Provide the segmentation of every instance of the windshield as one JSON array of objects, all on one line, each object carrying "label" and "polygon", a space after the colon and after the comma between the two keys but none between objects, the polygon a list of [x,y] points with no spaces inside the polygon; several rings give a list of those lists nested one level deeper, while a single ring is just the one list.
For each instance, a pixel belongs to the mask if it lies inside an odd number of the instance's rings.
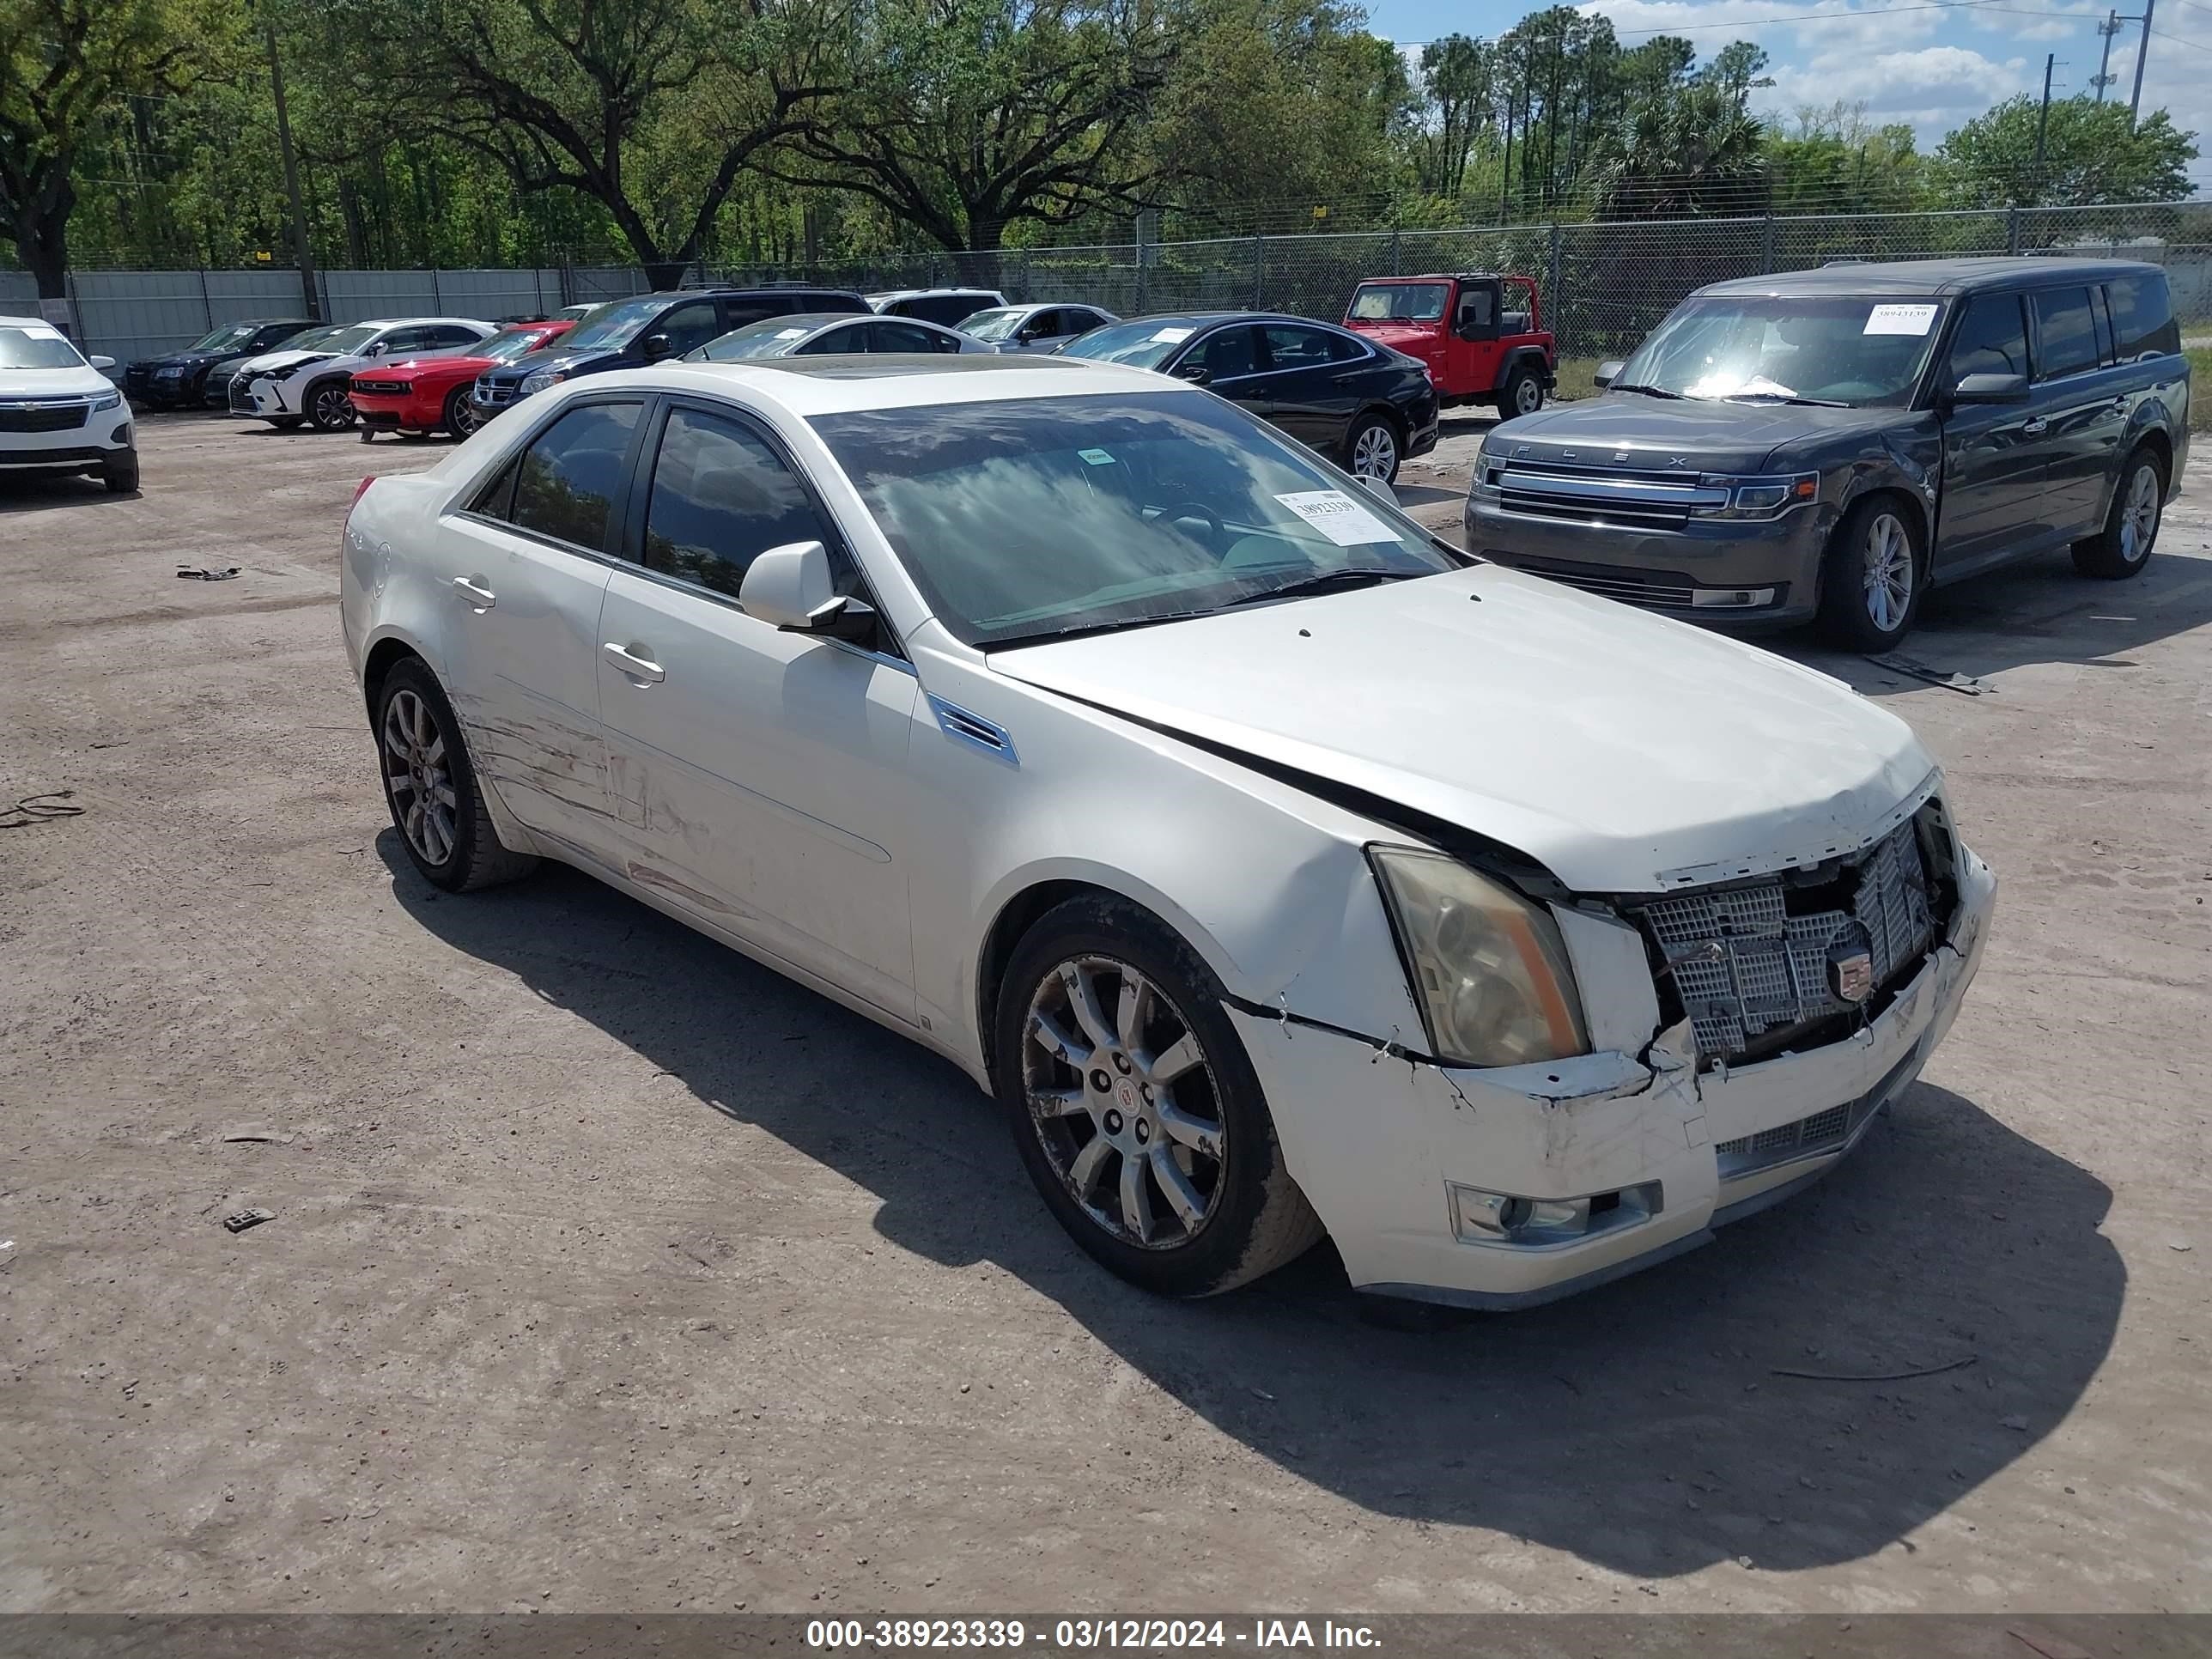
[{"label": "windshield", "polygon": [[533,349],[562,337],[560,334],[549,335],[543,330],[518,328],[501,331],[483,343],[457,349],[463,354],[486,358],[496,362],[509,362]]},{"label": "windshield", "polygon": [[823,416],[811,420],[943,624],[971,645],[1003,645],[1216,611],[1322,579],[1427,575],[1457,565],[1414,524],[1232,404],[1166,390],[1152,393],[1012,400],[935,407],[924,422],[910,408]]},{"label": "windshield", "polygon": [[1628,361],[1613,384],[1624,389],[1645,387],[1692,398],[1756,401],[1794,398],[1852,406],[1895,406],[1908,401],[1936,337],[1942,301],[1836,296],[1772,297],[1720,295],[1686,301],[1672,313]]},{"label": "windshield", "polygon": [[562,347],[618,349],[625,345],[658,317],[669,302],[665,296],[653,295],[610,303],[592,313],[559,343]]},{"label": "windshield", "polygon": [[1197,322],[1171,319],[1156,318],[1108,325],[1091,331],[1060,348],[1063,355],[1096,359],[1146,368],[1157,368],[1204,325]]},{"label": "windshield", "polygon": [[976,312],[963,319],[957,325],[960,330],[974,337],[988,342],[1002,340],[1011,336],[1028,313],[1023,307],[994,307]]},{"label": "windshield", "polygon": [[60,331],[40,323],[17,325],[0,325],[0,368],[33,369],[81,368],[85,362]]},{"label": "windshield", "polygon": [[1443,283],[1364,283],[1356,292],[1349,314],[1352,320],[1432,322],[1442,319],[1449,297],[1449,285]]},{"label": "windshield", "polygon": [[[687,356],[690,361],[736,361],[786,355],[825,326],[851,320],[848,315],[840,313],[786,316],[750,324],[715,338]],[[823,350],[860,350],[862,337],[854,331],[825,345]]]},{"label": "windshield", "polygon": [[257,331],[258,325],[251,323],[226,325],[214,330],[186,349],[188,352],[196,353],[224,351],[249,342]]}]

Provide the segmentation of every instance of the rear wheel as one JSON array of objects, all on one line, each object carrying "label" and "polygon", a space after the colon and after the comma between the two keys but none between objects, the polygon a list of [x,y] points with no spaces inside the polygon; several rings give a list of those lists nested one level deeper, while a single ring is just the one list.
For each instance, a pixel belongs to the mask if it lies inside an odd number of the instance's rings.
[{"label": "rear wheel", "polygon": [[2160,523],[2166,485],[2164,470],[2155,452],[2145,447],[2132,453],[2123,470],[2105,527],[2097,536],[2075,544],[2072,552],[2075,566],[2082,574],[2104,580],[2124,580],[2138,575],[2147,567]]},{"label": "rear wheel", "polygon": [[1540,379],[1531,370],[1524,367],[1512,370],[1498,395],[1497,404],[1501,419],[1509,420],[1517,416],[1532,415],[1541,409],[1544,398],[1544,390]]},{"label": "rear wheel", "polygon": [[410,659],[394,664],[375,691],[375,731],[384,787],[391,814],[415,868],[430,883],[449,891],[468,890],[515,878],[535,867],[536,858],[508,850],[499,842],[452,707],[432,674],[420,660]]},{"label": "rear wheel", "polygon": [[309,389],[305,405],[307,418],[320,431],[335,431],[345,429],[354,424],[357,414],[350,401],[346,381],[342,378],[334,378],[319,383]]},{"label": "rear wheel", "polygon": [[1085,1250],[1117,1274],[1158,1293],[1193,1297],[1227,1291],[1290,1261],[1320,1238],[1322,1225],[1286,1170],[1255,1073],[1223,1007],[1221,988],[1200,957],[1153,915],[1121,899],[1095,895],[1069,900],[1040,918],[1015,949],[1000,993],[995,1023],[994,1081],[1032,1178],[1055,1217]]},{"label": "rear wheel", "polygon": [[1875,495],[1859,501],[1847,513],[1832,538],[1821,566],[1822,592],[1819,617],[1822,629],[1838,644],[1862,653],[1879,653],[1893,647],[1910,629],[1917,612],[1925,579],[1925,551],[1917,519],[1893,497]]},{"label": "rear wheel", "polygon": [[477,429],[479,421],[473,407],[471,386],[463,384],[448,395],[444,411],[444,426],[456,440],[465,440]]},{"label": "rear wheel", "polygon": [[1385,483],[1394,483],[1400,467],[1401,447],[1396,427],[1387,418],[1378,415],[1367,415],[1356,421],[1346,440],[1346,453],[1349,469],[1358,477],[1377,478]]}]

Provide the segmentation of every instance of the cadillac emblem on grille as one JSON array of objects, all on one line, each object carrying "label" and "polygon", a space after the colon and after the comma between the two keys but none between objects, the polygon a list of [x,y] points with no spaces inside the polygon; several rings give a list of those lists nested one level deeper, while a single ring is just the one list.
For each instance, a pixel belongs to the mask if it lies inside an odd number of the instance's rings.
[{"label": "cadillac emblem on grille", "polygon": [[1845,865],[1841,875],[1848,906],[1798,910],[1807,894],[1790,892],[1779,875],[1741,885],[1671,896],[1646,905],[1643,915],[1693,1025],[1698,1048],[1705,1054],[1734,1057],[1761,1037],[1856,1010],[1924,953],[1934,938],[1935,921],[1915,826],[1909,820]]}]

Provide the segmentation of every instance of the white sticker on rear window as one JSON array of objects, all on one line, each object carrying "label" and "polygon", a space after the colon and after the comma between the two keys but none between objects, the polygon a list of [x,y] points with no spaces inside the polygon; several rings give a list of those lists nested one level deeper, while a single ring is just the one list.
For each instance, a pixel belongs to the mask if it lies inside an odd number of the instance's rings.
[{"label": "white sticker on rear window", "polygon": [[1151,337],[1153,342],[1176,343],[1187,340],[1194,331],[1194,328],[1170,326],[1158,329]]},{"label": "white sticker on rear window", "polygon": [[1912,336],[1922,336],[1928,333],[1939,307],[1934,303],[1917,304],[1887,303],[1873,306],[1863,331],[1866,335],[1890,334]]},{"label": "white sticker on rear window", "polygon": [[1396,540],[1395,533],[1359,503],[1341,491],[1326,490],[1278,495],[1273,498],[1318,529],[1333,543],[1340,546],[1352,546]]},{"label": "white sticker on rear window", "polygon": [[808,331],[802,328],[788,328],[777,332],[775,337],[779,340],[787,340],[803,337]]}]

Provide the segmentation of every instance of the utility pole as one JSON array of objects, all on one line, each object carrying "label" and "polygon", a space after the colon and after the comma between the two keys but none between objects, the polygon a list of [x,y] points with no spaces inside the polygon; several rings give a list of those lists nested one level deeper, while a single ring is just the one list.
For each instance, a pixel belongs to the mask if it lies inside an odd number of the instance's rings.
[{"label": "utility pole", "polygon": [[310,320],[321,320],[316,280],[300,186],[296,161],[289,126],[282,67],[273,20],[264,13],[264,37],[271,77],[280,148],[289,199],[296,260],[302,286],[304,304]]},{"label": "utility pole", "polygon": [[2112,40],[2121,27],[2120,20],[2116,9],[2109,10],[2107,20],[2097,27],[2103,39],[2100,70],[2095,79],[2096,101],[2100,105],[2104,100],[2105,92],[2116,78],[2108,71]]},{"label": "utility pole", "polygon": [[2138,55],[2130,102],[2130,125],[2132,129],[2137,118],[2147,53],[2148,40],[2150,36],[2154,9],[2154,0],[2145,0],[2145,11],[2141,19],[2142,27],[2138,44]]},{"label": "utility pole", "polygon": [[2052,76],[2055,65],[2055,53],[2047,54],[2033,173],[2031,204],[2039,204],[2044,187],[2044,167]]}]

